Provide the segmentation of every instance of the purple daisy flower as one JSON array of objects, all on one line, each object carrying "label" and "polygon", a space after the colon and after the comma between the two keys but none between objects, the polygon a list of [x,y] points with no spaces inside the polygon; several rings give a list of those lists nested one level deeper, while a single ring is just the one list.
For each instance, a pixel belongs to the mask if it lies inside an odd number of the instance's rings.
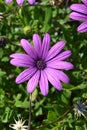
[{"label": "purple daisy flower", "polygon": [[83,22],[77,29],[77,31],[83,33],[83,32],[87,32],[87,0],[82,0],[83,4],[73,4],[69,7],[75,12],[73,12],[70,14],[70,18],[71,18],[75,20],[82,21]]},{"label": "purple daisy flower", "polygon": [[26,67],[26,71],[25,69],[22,73],[20,73],[16,79],[16,83],[19,84],[23,82],[28,80],[27,89],[28,93],[32,93],[36,87],[39,82],[41,92],[45,97],[48,93],[49,89],[48,80],[57,90],[61,90],[62,88],[61,81],[67,83],[69,83],[69,79],[67,75],[63,72],[62,73],[63,68],[65,70],[69,70],[73,68],[73,65],[69,62],[63,61],[67,58],[71,56],[71,52],[70,50],[64,51],[61,50],[65,47],[65,42],[63,41],[57,42],[51,49],[50,46],[50,36],[49,34],[45,34],[42,42],[41,39],[38,34],[34,34],[33,36],[33,40],[34,46],[31,45],[27,40],[23,39],[20,41],[22,46],[26,53],[27,54],[21,54],[15,53],[17,54],[11,54],[10,57],[14,59],[11,59],[10,63],[15,66],[22,67]]},{"label": "purple daisy flower", "polygon": [[[16,1],[18,5],[22,5],[24,1],[25,0],[16,0]],[[35,2],[35,0],[27,0],[29,4],[33,5]],[[8,4],[12,2],[12,0],[6,0],[4,1]]]}]

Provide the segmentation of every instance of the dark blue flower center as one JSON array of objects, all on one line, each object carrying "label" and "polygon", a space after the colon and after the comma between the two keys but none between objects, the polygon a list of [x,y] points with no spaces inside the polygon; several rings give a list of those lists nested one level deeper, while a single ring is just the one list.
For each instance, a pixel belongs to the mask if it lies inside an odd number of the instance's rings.
[{"label": "dark blue flower center", "polygon": [[36,63],[36,67],[41,70],[45,69],[46,65],[45,61],[41,60],[37,60]]}]

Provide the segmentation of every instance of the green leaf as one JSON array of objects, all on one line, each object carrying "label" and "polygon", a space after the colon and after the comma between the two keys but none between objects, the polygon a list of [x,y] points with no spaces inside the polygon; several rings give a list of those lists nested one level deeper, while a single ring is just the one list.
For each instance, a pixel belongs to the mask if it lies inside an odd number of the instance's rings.
[{"label": "green leaf", "polygon": [[63,95],[62,93],[61,98],[62,102],[63,102],[68,105],[70,96],[71,96],[71,93],[68,89],[67,91],[63,91]]},{"label": "green leaf", "polygon": [[1,118],[2,120],[2,122],[7,123],[12,114],[12,109],[11,111],[9,107],[6,107],[5,111]]},{"label": "green leaf", "polygon": [[53,111],[49,111],[47,117],[48,121],[51,121],[56,119],[57,117],[56,113]]}]

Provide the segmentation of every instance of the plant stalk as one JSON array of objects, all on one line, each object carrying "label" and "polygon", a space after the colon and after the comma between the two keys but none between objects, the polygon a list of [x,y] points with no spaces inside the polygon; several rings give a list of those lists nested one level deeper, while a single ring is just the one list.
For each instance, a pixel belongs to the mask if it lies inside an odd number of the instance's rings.
[{"label": "plant stalk", "polygon": [[32,94],[30,94],[29,101],[29,112],[28,125],[28,130],[31,130],[31,116],[32,104]]}]

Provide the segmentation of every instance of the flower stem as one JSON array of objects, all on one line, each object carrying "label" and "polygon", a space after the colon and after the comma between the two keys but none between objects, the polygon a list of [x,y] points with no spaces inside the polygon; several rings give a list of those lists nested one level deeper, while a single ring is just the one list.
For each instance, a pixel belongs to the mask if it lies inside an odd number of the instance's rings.
[{"label": "flower stem", "polygon": [[31,130],[31,115],[32,103],[32,94],[30,94],[29,101],[29,113],[28,126],[28,130]]},{"label": "flower stem", "polygon": [[35,128],[38,129],[43,128],[49,126],[49,125],[54,123],[64,117],[70,110],[69,108],[64,114],[52,121],[47,124],[42,125]]}]

